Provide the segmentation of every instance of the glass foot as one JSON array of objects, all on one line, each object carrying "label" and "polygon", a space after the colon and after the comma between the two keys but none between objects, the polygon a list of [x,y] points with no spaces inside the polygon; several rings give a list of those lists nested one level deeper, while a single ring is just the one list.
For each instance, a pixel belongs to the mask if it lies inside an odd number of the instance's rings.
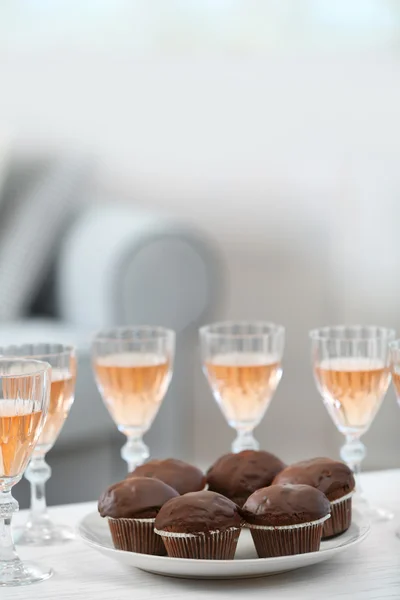
[{"label": "glass foot", "polygon": [[370,504],[364,495],[358,495],[356,492],[353,498],[353,507],[360,512],[362,516],[368,519],[371,523],[375,522],[384,521],[388,521],[394,518],[394,513],[388,509],[383,507],[377,507]]},{"label": "glass foot", "polygon": [[51,577],[53,573],[52,569],[47,569],[28,562],[23,562],[18,559],[10,561],[0,561],[0,587],[13,586],[22,586],[43,581]]},{"label": "glass foot", "polygon": [[31,523],[27,523],[25,526],[16,528],[13,531],[15,543],[19,545],[44,546],[59,545],[76,539],[76,534],[73,528],[67,527],[69,526],[58,525],[48,522],[49,523],[35,525]]}]

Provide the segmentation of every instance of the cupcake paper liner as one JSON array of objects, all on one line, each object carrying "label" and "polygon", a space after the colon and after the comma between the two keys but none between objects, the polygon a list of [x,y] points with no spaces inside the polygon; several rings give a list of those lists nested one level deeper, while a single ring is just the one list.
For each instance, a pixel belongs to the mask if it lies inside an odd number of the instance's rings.
[{"label": "cupcake paper liner", "polygon": [[247,523],[246,526],[250,530],[259,558],[275,557],[313,552],[319,550],[324,524],[331,516],[328,515],[316,521],[287,526],[270,526],[254,525]]},{"label": "cupcake paper liner", "polygon": [[165,555],[166,551],[162,539],[154,533],[154,523],[155,519],[114,518],[113,518],[107,518],[114,546],[116,549],[146,554],[159,555]]},{"label": "cupcake paper liner", "polygon": [[155,530],[156,534],[163,540],[168,556],[179,558],[226,560],[233,559],[234,557],[241,529],[239,528],[231,528],[224,531],[214,531],[206,533],[193,534],[177,533]]},{"label": "cupcake paper liner", "polygon": [[354,492],[353,491],[340,498],[331,502],[331,519],[325,522],[323,530],[322,539],[330,538],[345,532],[351,526],[352,512],[352,497]]}]

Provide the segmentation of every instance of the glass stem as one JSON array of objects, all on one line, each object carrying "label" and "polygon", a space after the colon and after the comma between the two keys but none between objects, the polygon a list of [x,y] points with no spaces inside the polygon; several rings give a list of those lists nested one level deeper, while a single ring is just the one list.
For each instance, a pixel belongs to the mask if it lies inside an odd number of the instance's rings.
[{"label": "glass stem", "polygon": [[18,511],[18,504],[11,494],[11,489],[5,490],[0,488],[0,572],[6,565],[10,565],[19,561],[15,548],[12,536],[11,523],[13,513]]},{"label": "glass stem", "polygon": [[350,435],[346,435],[346,443],[342,447],[340,453],[341,458],[353,471],[356,482],[356,489],[358,497],[363,497],[360,478],[361,470],[361,464],[366,455],[366,450],[365,446],[361,441],[358,436]]},{"label": "glass stem", "polygon": [[127,462],[128,468],[128,472],[132,472],[136,467],[144,463],[149,457],[149,449],[143,441],[142,437],[142,433],[133,432],[126,432],[127,437],[127,441],[121,450],[121,457]]},{"label": "glass stem", "polygon": [[49,521],[45,492],[45,485],[51,475],[51,467],[46,463],[44,454],[39,454],[33,456],[25,473],[25,477],[31,483],[31,501],[30,514],[27,527],[39,524],[43,524]]},{"label": "glass stem", "polygon": [[259,444],[253,435],[253,430],[237,430],[237,436],[232,445],[232,453],[238,453],[244,450],[259,450],[260,447]]}]

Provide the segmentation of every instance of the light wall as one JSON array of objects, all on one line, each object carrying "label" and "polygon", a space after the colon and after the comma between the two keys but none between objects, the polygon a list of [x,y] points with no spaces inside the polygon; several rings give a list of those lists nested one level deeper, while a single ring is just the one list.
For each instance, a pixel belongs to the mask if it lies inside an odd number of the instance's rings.
[{"label": "light wall", "polygon": [[390,301],[387,290],[396,261],[398,202],[398,159],[400,155],[400,122],[397,115],[400,102],[399,58],[390,54],[374,57],[291,56],[187,59],[170,57],[140,58],[118,53],[96,54],[59,51],[56,55],[46,51],[30,52],[26,49],[1,55],[2,101],[5,130],[12,134],[16,145],[32,152],[58,148],[90,153],[97,158],[99,184],[117,198],[148,208],[157,208],[195,222],[217,236],[229,252],[258,254],[268,240],[294,247],[304,238],[296,252],[314,252],[321,231],[327,230],[332,237],[331,251],[333,264],[345,260],[349,274],[338,272],[342,285],[351,286],[355,275],[363,281],[363,290],[371,293],[370,276],[374,281],[372,294]]}]

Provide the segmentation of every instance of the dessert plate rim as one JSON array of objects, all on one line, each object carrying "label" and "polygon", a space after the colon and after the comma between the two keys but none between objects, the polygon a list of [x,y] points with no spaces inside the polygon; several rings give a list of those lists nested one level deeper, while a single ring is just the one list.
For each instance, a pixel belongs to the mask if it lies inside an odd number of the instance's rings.
[{"label": "dessert plate rim", "polygon": [[258,577],[296,569],[319,563],[329,559],[363,541],[368,535],[370,531],[370,524],[360,514],[354,514],[352,524],[348,531],[337,537],[323,542],[319,551],[302,554],[266,558],[250,557],[246,558],[239,555],[255,553],[249,531],[244,528],[239,539],[237,556],[232,560],[220,560],[177,558],[165,556],[156,556],[118,550],[113,547],[106,520],[101,518],[97,512],[91,512],[81,519],[77,527],[77,531],[83,542],[104,555],[108,556],[120,563],[153,573],[169,576],[185,578],[241,578]]}]

